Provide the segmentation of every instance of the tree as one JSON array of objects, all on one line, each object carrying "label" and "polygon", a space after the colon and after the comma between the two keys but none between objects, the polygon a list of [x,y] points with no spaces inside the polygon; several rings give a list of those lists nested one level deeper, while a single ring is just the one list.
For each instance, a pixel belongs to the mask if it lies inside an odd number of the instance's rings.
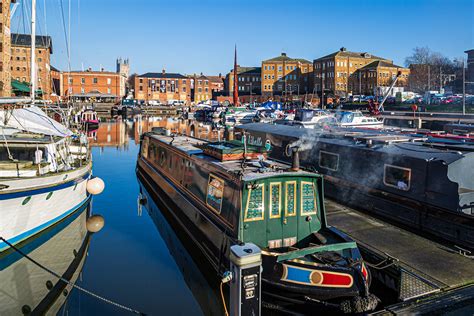
[{"label": "tree", "polygon": [[440,53],[431,51],[428,47],[414,47],[413,54],[405,58],[405,65],[411,69],[408,86],[414,92],[422,93],[429,90],[439,90],[448,84],[448,78],[453,78],[447,74],[459,76],[459,71],[462,67],[458,59],[451,60],[447,57]]}]

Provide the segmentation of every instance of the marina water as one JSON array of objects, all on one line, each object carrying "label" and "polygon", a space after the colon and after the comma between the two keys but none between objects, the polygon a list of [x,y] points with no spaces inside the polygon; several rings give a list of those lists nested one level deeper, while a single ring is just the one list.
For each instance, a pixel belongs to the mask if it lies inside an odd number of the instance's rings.
[{"label": "marina water", "polygon": [[[221,314],[222,306],[215,291],[202,274],[206,269],[205,263],[199,263],[191,258],[187,248],[171,228],[157,206],[151,200],[140,210],[138,206],[139,186],[135,171],[138,149],[139,131],[143,127],[129,122],[118,121],[102,123],[97,132],[91,135],[93,148],[93,173],[104,180],[106,188],[102,194],[93,198],[91,208],[92,214],[101,214],[105,219],[105,226],[100,232],[92,234],[83,265],[78,268],[78,274],[82,270],[77,279],[76,284],[101,296],[149,315],[178,315]],[[73,288],[57,315],[132,315],[126,311]],[[34,284],[39,268],[34,273],[25,268],[15,267],[17,273],[12,273],[13,277],[3,278],[2,273],[7,276],[9,263],[3,262],[0,277],[3,283],[1,288],[21,291],[27,296],[30,291],[33,297],[35,289],[45,287],[42,280],[40,284]],[[35,257],[35,252],[31,252],[30,256],[46,265],[57,260],[53,257],[60,253],[53,250],[60,244],[47,246],[51,249],[41,258]],[[23,306],[28,302],[17,301],[7,310],[0,309],[0,315],[21,315]],[[66,227],[61,227],[62,239],[67,238],[78,230],[74,223],[85,218],[78,217],[74,222],[65,224]],[[0,291],[0,301],[11,302],[15,300],[8,293]],[[25,260],[16,262],[25,267],[33,265]],[[37,248],[44,248],[47,243],[56,242],[53,238]],[[46,272],[40,271],[43,277],[49,278]],[[65,250],[72,253],[77,248]],[[51,280],[56,283],[57,279],[51,276]],[[150,217],[150,207],[153,213]]]}]

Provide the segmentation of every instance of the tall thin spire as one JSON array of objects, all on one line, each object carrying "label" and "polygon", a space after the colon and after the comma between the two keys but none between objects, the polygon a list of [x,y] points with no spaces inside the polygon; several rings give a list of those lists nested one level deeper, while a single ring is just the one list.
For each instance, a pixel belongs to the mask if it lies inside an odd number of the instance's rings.
[{"label": "tall thin spire", "polygon": [[238,82],[237,67],[238,69],[237,62],[237,53],[236,44],[235,46],[234,64],[233,77],[233,102],[234,106],[238,106],[239,101],[238,94]]}]

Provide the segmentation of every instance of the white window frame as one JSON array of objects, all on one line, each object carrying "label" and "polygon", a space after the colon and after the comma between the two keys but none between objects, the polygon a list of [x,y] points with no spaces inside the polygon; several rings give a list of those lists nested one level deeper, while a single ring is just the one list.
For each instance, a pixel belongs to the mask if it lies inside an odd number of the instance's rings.
[{"label": "white window frame", "polygon": [[[319,155],[318,164],[320,168],[321,166],[321,168],[333,171],[338,171],[339,163],[339,154],[327,151],[321,150],[319,151]],[[321,153],[328,154],[330,155],[337,156],[337,164],[335,169],[331,168],[330,168],[326,166],[321,165]]]}]

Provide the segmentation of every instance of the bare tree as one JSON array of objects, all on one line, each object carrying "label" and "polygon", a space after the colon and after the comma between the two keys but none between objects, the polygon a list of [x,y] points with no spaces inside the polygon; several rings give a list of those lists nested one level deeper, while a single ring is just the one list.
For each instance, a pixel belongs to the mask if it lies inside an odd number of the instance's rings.
[{"label": "bare tree", "polygon": [[453,74],[457,76],[461,67],[458,59],[452,60],[440,53],[431,51],[428,47],[414,47],[413,54],[405,58],[405,65],[410,68],[409,87],[412,91],[421,93],[428,90],[437,90],[445,86],[452,76]]}]

